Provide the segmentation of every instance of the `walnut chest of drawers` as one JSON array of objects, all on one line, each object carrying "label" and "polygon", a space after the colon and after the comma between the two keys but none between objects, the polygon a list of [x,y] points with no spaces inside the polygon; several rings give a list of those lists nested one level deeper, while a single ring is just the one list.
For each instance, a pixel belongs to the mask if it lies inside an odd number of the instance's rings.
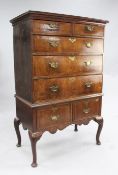
[{"label": "walnut chest of drawers", "polygon": [[75,131],[77,131],[77,125],[88,124],[91,119],[98,123],[98,128],[96,136],[96,142],[99,146],[100,142],[99,138],[103,124],[103,119],[101,116],[102,92],[103,76],[103,68],[104,32],[105,25],[108,21],[77,16],[65,15],[31,11],[29,11],[11,20],[13,27],[14,57],[15,78],[16,96],[16,114],[17,116],[14,120],[14,124],[18,140],[17,146],[21,146],[21,137],[19,129],[19,125],[22,124],[24,129],[28,129],[29,137],[30,138],[33,156],[33,161],[32,166],[37,167],[36,147],[36,143],[45,131],[49,131],[50,133],[54,133],[58,130],[62,130],[63,129],[71,124],[75,124]]}]

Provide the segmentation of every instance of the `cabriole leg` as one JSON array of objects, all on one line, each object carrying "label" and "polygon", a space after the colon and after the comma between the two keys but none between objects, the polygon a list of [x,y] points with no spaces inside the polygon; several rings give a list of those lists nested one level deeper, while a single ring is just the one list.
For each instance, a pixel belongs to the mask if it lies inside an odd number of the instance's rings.
[{"label": "cabriole leg", "polygon": [[30,131],[28,131],[29,136],[31,144],[32,152],[33,157],[33,161],[31,165],[33,167],[37,167],[37,159],[36,146],[37,141],[39,140],[42,135],[42,133],[38,133],[37,131],[37,133],[33,133]]},{"label": "cabriole leg", "polygon": [[14,126],[16,133],[18,141],[17,145],[15,146],[20,147],[21,147],[21,136],[19,128],[19,126],[21,123],[19,119],[17,118],[15,118],[14,121]]},{"label": "cabriole leg", "polygon": [[77,132],[78,130],[77,124],[75,124],[75,128],[74,131]]},{"label": "cabriole leg", "polygon": [[100,135],[103,127],[103,118],[102,117],[98,117],[93,120],[98,123],[98,128],[96,136],[96,143],[97,145],[101,145],[100,139]]}]

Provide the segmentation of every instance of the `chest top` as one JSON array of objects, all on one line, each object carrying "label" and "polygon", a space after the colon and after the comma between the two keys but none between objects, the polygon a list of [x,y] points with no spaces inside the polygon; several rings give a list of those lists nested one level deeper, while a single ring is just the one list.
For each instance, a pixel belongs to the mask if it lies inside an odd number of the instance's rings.
[{"label": "chest top", "polygon": [[87,22],[98,23],[105,24],[109,22],[110,21],[99,19],[91,18],[78,16],[68,15],[63,14],[51,13],[47,12],[33,11],[30,11],[26,12],[16,17],[9,21],[13,24],[14,24],[20,20],[25,19],[23,18],[37,19],[41,19],[50,20],[51,18],[51,21],[55,21],[55,19],[59,21],[70,22]]}]

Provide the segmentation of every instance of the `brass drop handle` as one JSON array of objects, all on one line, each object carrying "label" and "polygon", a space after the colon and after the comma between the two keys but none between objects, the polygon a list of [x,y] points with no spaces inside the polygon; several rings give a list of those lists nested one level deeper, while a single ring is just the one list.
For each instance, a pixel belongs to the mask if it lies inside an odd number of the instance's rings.
[{"label": "brass drop handle", "polygon": [[55,23],[50,23],[48,24],[51,29],[57,29],[58,27],[59,26]]},{"label": "brass drop handle", "polygon": [[92,82],[88,82],[86,83],[85,84],[86,89],[87,88],[91,88],[92,86]]},{"label": "brass drop handle", "polygon": [[49,66],[54,69],[57,69],[58,67],[58,62],[49,62]]},{"label": "brass drop handle", "polygon": [[51,92],[58,92],[59,88],[59,87],[60,86],[54,85],[50,87]]},{"label": "brass drop handle", "polygon": [[57,121],[60,117],[60,115],[54,115],[52,116],[51,117],[52,122],[53,121]]},{"label": "brass drop handle", "polygon": [[91,60],[83,62],[85,63],[85,66],[89,66],[93,63],[92,62]]},{"label": "brass drop handle", "polygon": [[71,37],[70,36],[69,41],[72,43],[76,42],[76,38],[75,37]]},{"label": "brass drop handle", "polygon": [[59,41],[53,40],[49,40],[49,45],[55,48],[58,47],[59,43]]},{"label": "brass drop handle", "polygon": [[84,110],[83,108],[83,113],[88,114],[90,112],[90,108],[85,108]]},{"label": "brass drop handle", "polygon": [[85,45],[87,48],[91,48],[93,44],[90,42],[86,42]]},{"label": "brass drop handle", "polygon": [[94,30],[94,26],[90,25],[86,25],[85,27],[85,31],[86,30],[90,32],[92,32]]}]

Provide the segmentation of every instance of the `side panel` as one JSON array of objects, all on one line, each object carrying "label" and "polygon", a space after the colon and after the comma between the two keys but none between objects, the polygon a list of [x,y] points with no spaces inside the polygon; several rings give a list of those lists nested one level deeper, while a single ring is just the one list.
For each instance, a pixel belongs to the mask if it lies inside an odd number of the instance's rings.
[{"label": "side panel", "polygon": [[[32,131],[34,131],[34,129],[33,122],[34,124],[33,119],[33,109],[31,108],[27,105],[21,101],[16,98],[16,114],[17,116],[20,120],[23,125],[23,127],[24,127]],[[34,117],[35,119],[35,116]]]},{"label": "side panel", "polygon": [[31,101],[31,94],[32,84],[31,79],[32,71],[31,56],[31,52],[30,35],[30,21],[28,20],[24,21],[20,21],[15,25],[13,30],[14,38],[14,60],[15,78],[15,82],[16,94],[21,97],[27,100]]}]

